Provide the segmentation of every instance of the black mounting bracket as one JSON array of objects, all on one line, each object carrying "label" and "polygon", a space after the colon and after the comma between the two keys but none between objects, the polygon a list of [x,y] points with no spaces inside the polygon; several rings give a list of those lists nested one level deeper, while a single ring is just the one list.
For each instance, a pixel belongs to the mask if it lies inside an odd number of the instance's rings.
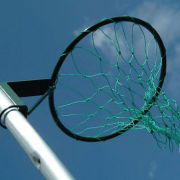
[{"label": "black mounting bracket", "polygon": [[21,81],[7,82],[7,83],[19,97],[36,96],[43,95],[53,84],[51,79],[40,79],[36,80]]}]

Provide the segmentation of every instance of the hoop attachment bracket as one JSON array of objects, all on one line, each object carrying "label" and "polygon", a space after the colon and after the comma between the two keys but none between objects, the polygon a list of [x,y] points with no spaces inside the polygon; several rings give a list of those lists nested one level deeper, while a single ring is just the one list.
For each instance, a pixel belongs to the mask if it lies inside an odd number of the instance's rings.
[{"label": "hoop attachment bracket", "polygon": [[3,126],[1,127],[6,128],[5,119],[6,115],[10,112],[14,110],[22,111],[23,115],[27,116],[28,109],[26,105],[23,103],[17,95],[12,89],[6,82],[0,82],[0,102],[1,100],[0,107],[0,126]]}]

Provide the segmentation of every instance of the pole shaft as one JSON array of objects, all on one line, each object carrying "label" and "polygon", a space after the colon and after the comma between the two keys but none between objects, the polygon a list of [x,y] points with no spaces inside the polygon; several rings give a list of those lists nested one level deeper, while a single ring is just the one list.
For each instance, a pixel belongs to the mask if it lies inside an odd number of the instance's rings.
[{"label": "pole shaft", "polygon": [[45,178],[45,179],[50,180],[74,180],[73,178],[64,166],[58,159],[56,156],[36,131],[29,123],[26,118],[19,110],[19,108],[17,102],[17,98],[13,91],[8,90],[8,88],[2,84],[0,87],[0,119],[1,125],[2,125],[8,129],[16,139],[35,165],[40,171]]},{"label": "pole shaft", "polygon": [[38,134],[35,130],[28,122],[24,116],[17,110],[13,109],[13,110],[8,112],[8,113],[5,117],[5,121],[4,121],[6,126],[16,139],[30,158],[36,167],[40,170],[44,177],[48,180],[73,180],[73,179],[64,166],[58,159],[48,146]]}]

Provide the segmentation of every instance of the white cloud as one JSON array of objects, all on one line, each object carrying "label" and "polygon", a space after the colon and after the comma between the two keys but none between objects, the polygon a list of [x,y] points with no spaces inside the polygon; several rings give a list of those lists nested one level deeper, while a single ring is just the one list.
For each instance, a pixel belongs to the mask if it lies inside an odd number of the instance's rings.
[{"label": "white cloud", "polygon": [[94,42],[97,48],[99,48],[103,50],[103,51],[107,51],[107,48],[110,52],[114,49],[112,45],[112,41],[110,40],[106,37],[106,35],[113,38],[113,39],[111,40],[114,40],[114,37],[112,37],[112,36],[114,32],[112,31],[114,30],[108,27],[106,28],[105,29],[104,27],[103,32],[99,30],[95,32],[94,37]]},{"label": "white cloud", "polygon": [[[178,91],[180,88],[180,75],[180,70],[179,72],[180,66],[180,43],[178,42],[180,39],[180,27],[179,23],[177,23],[180,18],[180,14],[179,10],[175,5],[164,3],[165,4],[158,2],[145,2],[140,5],[141,6],[136,6],[136,8],[128,12],[128,15],[140,18],[150,23],[158,32],[162,38],[163,41],[167,50],[167,71],[166,82],[168,86],[168,90],[170,94],[170,98],[172,94],[173,95],[175,99],[180,99],[178,95]],[[105,53],[109,56],[113,54],[115,55],[115,47],[113,47],[109,40],[101,33],[97,33],[96,35],[95,33],[95,43],[98,48],[102,49],[101,53],[102,52]],[[142,45],[140,39],[135,41],[141,45],[135,44],[136,48],[141,50]],[[113,33],[113,29],[105,29],[104,30],[107,34],[108,35]],[[123,47],[121,52],[127,52],[127,47]],[[128,56],[130,55],[129,51],[128,54],[124,53],[124,56]],[[77,31],[75,31],[76,33],[77,35]],[[144,52],[143,50],[142,55]]]},{"label": "white cloud", "polygon": [[150,164],[150,168],[148,174],[149,179],[152,180],[155,178],[155,174],[157,170],[157,166],[158,167],[156,162],[154,161],[153,160]]},{"label": "white cloud", "polygon": [[[146,45],[149,52],[146,52],[150,54],[152,51],[154,56],[154,46],[155,42],[153,37],[151,33],[147,31],[142,27],[141,28],[137,25],[133,26],[133,23],[122,23],[117,25],[116,26],[116,30],[114,30],[114,24],[101,27],[101,30],[97,30],[94,34],[94,43],[96,48],[101,52],[104,57],[105,54],[105,57],[115,63],[117,62],[117,59],[121,64],[121,62],[130,60],[132,57],[132,49],[134,52],[136,57],[141,64],[144,63],[145,59],[145,41],[146,38]],[[118,51],[122,52],[121,53],[120,59],[119,56]],[[132,31],[132,27],[133,29],[133,34]],[[142,30],[143,28],[143,32],[142,34]],[[145,40],[144,36],[145,34]]]},{"label": "white cloud", "polygon": [[73,34],[76,36],[77,36],[86,29],[92,25],[91,21],[88,17],[84,17],[83,19],[84,23],[82,26],[75,30],[74,30]]},{"label": "white cloud", "polygon": [[132,11],[130,15],[133,16],[137,17],[144,20],[148,22],[157,30],[161,37],[165,45],[167,52],[167,69],[166,82],[168,87],[167,87],[170,94],[170,98],[172,96],[176,99],[180,99],[178,91],[179,91],[180,87],[180,70],[179,72],[180,66],[180,42],[179,44],[180,36],[180,27],[179,23],[177,23],[180,18],[180,14],[179,10],[176,5],[168,4],[164,4],[157,2],[145,2],[140,6]]},{"label": "white cloud", "polygon": [[177,22],[177,21],[180,17],[180,14],[179,9],[176,8],[168,5],[157,2],[146,2],[140,6],[131,13],[132,15],[142,19],[149,22],[151,24],[157,29],[167,46],[171,45],[179,36],[180,38],[180,26]]},{"label": "white cloud", "polygon": [[168,89],[171,94],[172,94],[173,98],[178,99],[180,99],[179,95],[180,83],[180,70],[179,72],[180,66],[180,44],[176,43],[175,48],[174,46],[172,58],[173,59],[169,59],[168,68],[167,76],[171,76],[168,79]]}]

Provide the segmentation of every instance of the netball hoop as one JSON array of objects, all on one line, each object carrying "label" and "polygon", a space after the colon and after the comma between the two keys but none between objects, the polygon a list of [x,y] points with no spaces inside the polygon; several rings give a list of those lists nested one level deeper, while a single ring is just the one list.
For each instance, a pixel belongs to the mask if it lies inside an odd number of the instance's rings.
[{"label": "netball hoop", "polygon": [[[169,144],[170,149],[173,141],[179,145],[180,139],[179,125],[180,113],[179,108],[175,100],[169,99],[162,88],[166,73],[166,51],[162,39],[155,29],[149,23],[134,17],[125,16],[106,19],[81,32],[69,45],[61,55],[56,65],[51,78],[27,81],[9,82],[3,82],[0,86],[0,97],[1,101],[0,108],[1,126],[9,129],[26,152],[36,166],[46,178],[51,180],[58,179],[68,180],[73,179],[72,177],[45,143],[27,121],[25,116],[29,116],[48,95],[49,97],[49,104],[52,115],[57,126],[65,133],[69,136],[78,140],[93,142],[107,140],[122,134],[131,129],[147,129],[153,136],[161,148],[163,144]],[[27,96],[41,96],[33,107],[29,108],[20,101],[18,97],[24,97]]]}]

